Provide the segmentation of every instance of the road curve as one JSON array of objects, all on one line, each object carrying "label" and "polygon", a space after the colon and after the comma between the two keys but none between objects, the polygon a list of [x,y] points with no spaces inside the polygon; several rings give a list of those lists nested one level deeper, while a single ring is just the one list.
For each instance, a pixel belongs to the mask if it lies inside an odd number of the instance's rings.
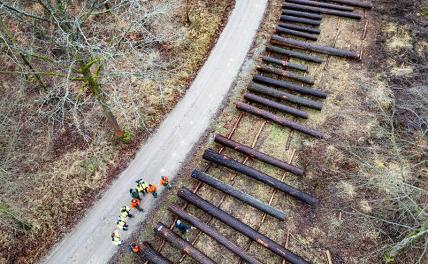
[{"label": "road curve", "polygon": [[[158,186],[160,175],[169,175],[171,180],[179,169],[181,164],[208,127],[232,85],[251,46],[267,5],[267,0],[236,0],[235,6],[223,31],[205,63],[185,95],[172,111],[160,125],[156,133],[152,135],[138,152],[135,158],[94,205],[88,209],[86,214],[78,224],[42,259],[40,263],[106,263],[115,253],[118,248],[111,243],[110,235],[115,227],[115,220],[122,205],[129,205],[130,199],[128,190],[135,185],[135,180],[142,178],[149,182],[155,182]],[[147,214],[136,213],[136,217],[128,221],[130,231],[121,231],[122,239],[126,240],[131,232],[136,231],[137,223],[143,221]],[[146,213],[156,202],[150,197],[144,199],[143,203]]]}]

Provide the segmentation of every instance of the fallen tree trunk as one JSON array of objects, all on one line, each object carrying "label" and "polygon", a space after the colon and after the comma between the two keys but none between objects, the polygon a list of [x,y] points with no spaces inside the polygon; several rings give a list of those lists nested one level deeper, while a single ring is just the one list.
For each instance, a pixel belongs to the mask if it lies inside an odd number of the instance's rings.
[{"label": "fallen tree trunk", "polygon": [[242,102],[236,102],[236,107],[241,110],[246,112],[263,118],[267,120],[269,120],[280,125],[299,131],[303,133],[317,138],[321,138],[322,139],[324,137],[322,133],[314,129],[310,128],[298,123],[276,115],[270,112]]},{"label": "fallen tree trunk", "polygon": [[356,19],[360,20],[362,18],[361,15],[355,13],[343,11],[329,9],[304,5],[297,4],[286,2],[283,4],[283,8],[298,10],[305,11],[316,12],[330,15],[334,15],[336,16],[349,18]]},{"label": "fallen tree trunk", "polygon": [[249,101],[264,105],[271,108],[275,109],[294,116],[303,118],[307,119],[308,117],[308,113],[292,107],[279,103],[257,95],[249,93],[245,93],[243,98]]},{"label": "fallen tree trunk", "polygon": [[340,5],[327,3],[317,1],[305,0],[286,0],[285,2],[295,3],[298,4],[312,6],[324,8],[329,9],[339,10],[344,11],[348,11],[352,12],[354,9],[353,7]]},{"label": "fallen tree trunk", "polygon": [[205,212],[211,215],[241,233],[260,244],[279,256],[294,264],[310,264],[306,260],[288,250],[284,247],[272,240],[266,236],[258,232],[249,226],[243,223],[236,218],[228,214],[205,200],[194,194],[189,190],[185,188],[181,188],[177,193],[179,197],[199,208]]},{"label": "fallen tree trunk", "polygon": [[290,29],[284,28],[278,26],[276,32],[280,34],[286,34],[296,36],[307,39],[316,41],[318,39],[318,35],[314,35],[309,33],[302,32]]},{"label": "fallen tree trunk", "polygon": [[302,94],[310,95],[315,96],[320,98],[324,98],[328,97],[326,92],[309,87],[301,86],[297,84],[279,80],[272,78],[260,75],[256,75],[253,77],[253,81],[271,85],[277,87],[301,93]]},{"label": "fallen tree trunk", "polygon": [[169,207],[169,210],[175,214],[180,218],[188,222],[197,228],[201,231],[206,234],[225,247],[243,259],[246,263],[255,264],[263,264],[250,254],[249,254],[242,248],[229,240],[213,228],[209,226],[196,217],[188,213],[181,208],[177,205],[173,205]]},{"label": "fallen tree trunk", "polygon": [[267,56],[261,56],[262,60],[266,62],[271,63],[285,67],[294,69],[307,72],[308,71],[308,67],[304,65],[300,64],[293,63],[283,60]]},{"label": "fallen tree trunk", "polygon": [[155,232],[159,234],[168,241],[176,247],[180,249],[189,255],[199,263],[204,264],[214,264],[216,263],[200,251],[197,249],[190,243],[184,240],[172,231],[167,227],[161,223],[158,223],[155,229],[154,228]]},{"label": "fallen tree trunk", "polygon": [[312,19],[297,17],[285,15],[281,15],[280,18],[281,21],[288,22],[292,22],[306,24],[315,26],[319,26],[321,21]]},{"label": "fallen tree trunk", "polygon": [[283,9],[282,11],[282,15],[288,15],[297,17],[301,17],[308,18],[316,20],[321,20],[322,18],[323,17],[319,14],[306,12],[293,10]]},{"label": "fallen tree trunk", "polygon": [[276,41],[276,42],[286,46],[292,47],[296,47],[302,49],[320,53],[336,56],[355,59],[359,59],[359,54],[355,52],[350,51],[331,47],[323,46],[318,45],[289,38],[284,38],[280,36],[276,35],[272,35],[272,40]]},{"label": "fallen tree trunk", "polygon": [[289,71],[285,71],[277,68],[264,65],[260,65],[262,66],[257,66],[257,70],[265,72],[272,73],[291,79],[309,84],[311,84],[311,85],[315,83],[314,79],[294,73]]},{"label": "fallen tree trunk", "polygon": [[262,172],[248,166],[226,156],[220,154],[208,148],[203,154],[203,158],[206,160],[230,169],[248,176],[259,181],[290,195],[293,197],[310,205],[315,206],[319,203],[318,199],[306,193],[296,189],[279,180],[268,175]]},{"label": "fallen tree trunk", "polygon": [[311,108],[318,110],[322,110],[322,103],[297,96],[284,92],[275,89],[259,84],[252,82],[248,88],[248,90],[266,95],[293,103]]},{"label": "fallen tree trunk", "polygon": [[285,55],[287,56],[296,58],[311,62],[320,63],[324,62],[325,61],[321,58],[316,56],[310,55],[300,52],[298,52],[281,48],[269,45],[267,45],[266,48],[267,51],[270,52],[276,53],[281,55]]},{"label": "fallen tree trunk", "polygon": [[[352,0],[328,0],[326,1],[333,2],[334,2],[351,6],[359,7],[369,9],[373,8],[373,5],[371,3],[367,2]],[[324,1],[326,0],[322,0]]]},{"label": "fallen tree trunk", "polygon": [[285,23],[281,22],[277,25],[283,28],[287,28],[292,29],[298,31],[306,32],[316,34],[320,34],[321,32],[320,30],[315,28],[303,26],[287,23]]},{"label": "fallen tree trunk", "polygon": [[251,206],[260,210],[265,213],[283,221],[286,217],[285,213],[271,206],[264,203],[258,199],[248,194],[241,191],[230,185],[224,183],[205,173],[201,172],[197,170],[192,171],[192,177],[205,183],[216,189],[221,191]]},{"label": "fallen tree trunk", "polygon": [[304,172],[303,170],[297,167],[282,161],[278,159],[256,150],[248,146],[244,145],[232,140],[222,136],[217,133],[214,138],[214,141],[226,147],[233,149],[246,155],[274,166],[292,173],[299,176],[302,176]]},{"label": "fallen tree trunk", "polygon": [[156,251],[154,249],[148,242],[143,242],[141,247],[141,256],[150,263],[157,264],[172,264],[172,262],[171,262],[159,253]]}]

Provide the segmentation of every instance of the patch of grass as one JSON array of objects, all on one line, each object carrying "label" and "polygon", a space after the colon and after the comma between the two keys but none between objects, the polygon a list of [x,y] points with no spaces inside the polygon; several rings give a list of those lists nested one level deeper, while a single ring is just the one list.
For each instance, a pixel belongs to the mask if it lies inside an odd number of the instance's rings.
[{"label": "patch of grass", "polygon": [[10,208],[7,205],[0,201],[0,217],[5,217],[11,219],[18,227],[20,229],[24,231],[28,231],[32,229],[31,225],[24,220],[20,217]]}]

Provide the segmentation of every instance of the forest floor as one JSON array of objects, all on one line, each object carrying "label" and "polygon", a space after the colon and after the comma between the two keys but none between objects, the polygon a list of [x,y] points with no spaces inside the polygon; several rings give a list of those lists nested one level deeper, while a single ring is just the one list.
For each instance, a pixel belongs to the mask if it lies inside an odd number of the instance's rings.
[{"label": "forest floor", "polygon": [[[0,105],[1,124],[0,154],[0,263],[32,263],[42,255],[66,232],[82,217],[84,210],[93,203],[102,192],[127,165],[138,149],[155,130],[164,118],[184,95],[187,89],[214,45],[234,4],[233,1],[222,0],[218,1],[189,0],[189,22],[186,15],[185,0],[148,2],[147,12],[153,9],[160,14],[150,16],[146,25],[152,36],[166,39],[160,47],[152,44],[145,47],[144,59],[152,63],[142,65],[143,78],[131,77],[123,81],[118,81],[102,84],[110,99],[109,102],[118,121],[131,136],[128,145],[114,140],[109,129],[105,125],[99,109],[86,107],[83,112],[82,127],[76,128],[72,117],[66,112],[46,112],[45,107],[50,105],[48,99],[54,101],[53,94],[39,95],[24,77],[14,78],[1,74]],[[129,58],[125,62],[118,62],[118,70],[125,72],[137,68],[140,58]],[[126,37],[133,40],[141,37],[141,32],[130,32]]]},{"label": "forest floor", "polygon": [[[317,81],[314,86],[329,93],[321,112],[306,109],[310,114],[309,120],[299,121],[326,134],[325,140],[316,140],[251,115],[239,113],[233,102],[239,101],[260,62],[259,58],[275,29],[281,10],[282,0],[271,0],[265,20],[226,104],[209,131],[196,150],[192,159],[186,163],[173,184],[174,189],[169,195],[162,197],[161,204],[140,227],[141,232],[133,234],[132,241],[149,241],[157,249],[164,241],[153,233],[154,226],[160,221],[169,227],[175,216],[167,210],[171,204],[184,204],[175,193],[180,187],[195,188],[198,182],[189,176],[194,168],[202,170],[208,165],[201,157],[206,148],[221,149],[213,140],[214,133],[227,136],[242,115],[232,139],[246,145],[254,145],[256,149],[305,169],[305,177],[298,177],[251,158],[245,163],[321,199],[321,205],[313,209],[280,192],[273,196],[272,205],[286,212],[289,217],[283,222],[269,216],[261,223],[263,213],[230,197],[226,197],[219,207],[264,234],[313,263],[328,263],[329,255],[334,263],[381,263],[389,248],[425,223],[427,218],[428,196],[428,144],[427,140],[428,120],[427,40],[426,19],[428,6],[426,1],[373,1],[374,9],[370,11],[356,10],[365,17],[360,21],[328,16],[323,16],[318,44],[362,52],[362,61],[354,61],[325,55],[326,62],[320,65],[308,63],[309,75]],[[211,225],[232,241],[246,249],[264,263],[284,263],[278,256],[217,220],[210,220],[210,216],[190,205],[186,210]],[[272,198],[273,189],[259,182],[224,168],[213,166],[207,173],[266,202]],[[239,263],[239,258],[203,233],[194,245],[217,263]],[[396,263],[427,263],[427,236],[413,244],[395,259]],[[184,257],[183,253],[167,242],[160,252],[174,263],[194,263],[191,257]],[[196,193],[216,205],[222,199],[223,193],[205,185]],[[135,263],[137,258],[124,246],[111,263]],[[224,149],[223,154],[241,161],[246,157],[230,149]],[[188,239],[192,242],[198,232],[194,229]],[[306,63],[292,58],[291,62]]]}]

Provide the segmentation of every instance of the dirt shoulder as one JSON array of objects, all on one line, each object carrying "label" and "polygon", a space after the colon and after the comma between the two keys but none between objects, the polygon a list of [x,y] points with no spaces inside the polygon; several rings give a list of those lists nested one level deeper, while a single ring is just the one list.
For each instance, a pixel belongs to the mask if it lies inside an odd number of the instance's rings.
[{"label": "dirt shoulder", "polygon": [[[321,27],[322,32],[317,43],[355,51],[362,51],[363,58],[361,62],[326,56],[327,63],[319,65],[309,64],[309,75],[316,80],[314,87],[327,91],[329,95],[321,112],[309,111],[310,118],[302,123],[326,133],[326,140],[315,140],[245,113],[231,139],[247,145],[254,144],[255,148],[305,169],[305,177],[298,177],[249,158],[247,164],[321,199],[321,206],[312,209],[281,193],[277,193],[272,200],[272,205],[288,213],[287,221],[281,222],[268,216],[260,227],[261,232],[313,263],[327,263],[329,255],[335,263],[381,263],[390,248],[426,222],[427,190],[427,141],[426,137],[427,107],[421,105],[426,97],[426,81],[424,67],[426,63],[426,41],[422,14],[424,9],[423,3],[400,1],[374,1],[375,9],[367,12],[356,10],[365,16],[360,22],[324,15]],[[214,134],[228,135],[240,115],[233,103],[238,100],[251,80],[259,57],[263,53],[266,42],[274,31],[282,1],[271,1],[265,21],[226,105],[188,163],[184,166],[173,185],[174,189],[169,196],[163,198],[162,203],[141,226],[141,233],[133,235],[132,241],[150,241],[157,249],[163,241],[152,231],[158,221],[170,226],[175,217],[167,210],[171,204],[184,204],[175,194],[179,187],[195,188],[198,183],[189,176],[192,170],[205,168],[207,164],[201,157],[206,148],[221,149],[212,140]],[[281,263],[281,259],[219,221],[213,219],[192,206],[188,206],[187,211],[208,223],[232,241],[247,249],[265,263]],[[224,168],[214,167],[208,173],[266,202],[271,199],[273,190],[258,182]],[[262,217],[261,212],[227,196],[219,207],[253,227],[258,228]],[[203,233],[194,245],[218,263],[237,263],[239,259]],[[426,240],[422,239],[416,242],[396,259],[396,263],[425,263]],[[197,194],[217,205],[224,194],[204,185]],[[161,253],[176,264],[182,257],[182,252],[166,243]],[[134,263],[135,257],[124,248],[112,263]],[[223,154],[241,161],[245,159],[243,155],[226,148]],[[198,232],[194,231],[188,239],[192,242]],[[192,263],[192,258],[186,257],[182,263]]]}]

